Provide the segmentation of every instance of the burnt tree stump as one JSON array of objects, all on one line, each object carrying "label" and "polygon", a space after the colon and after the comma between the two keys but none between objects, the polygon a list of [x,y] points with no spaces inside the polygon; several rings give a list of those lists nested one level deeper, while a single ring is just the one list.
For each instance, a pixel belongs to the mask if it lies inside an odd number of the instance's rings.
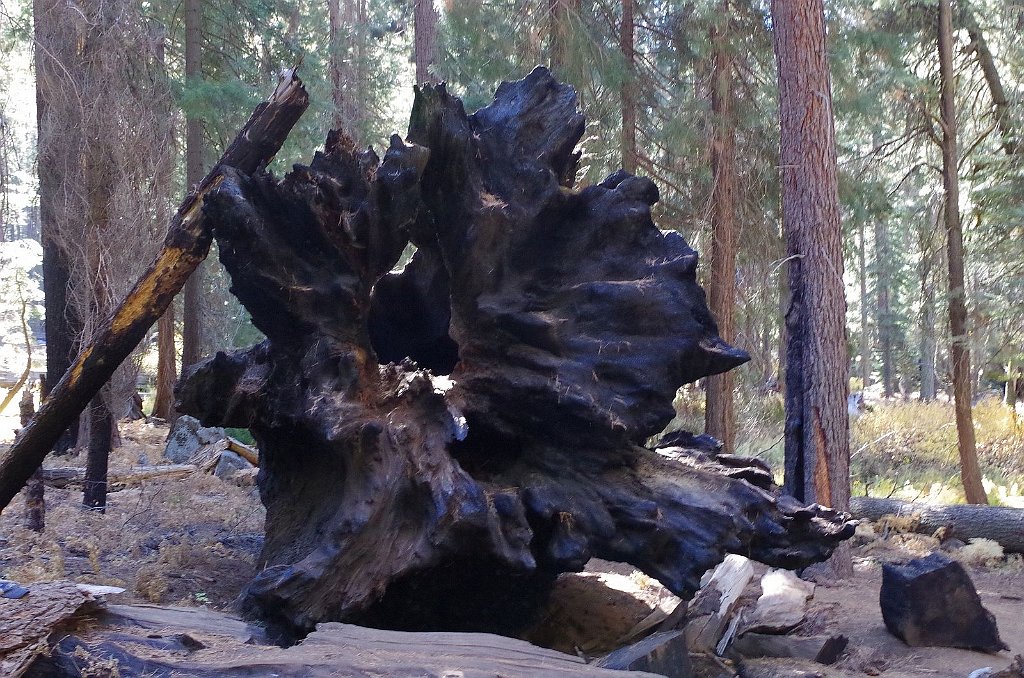
[{"label": "burnt tree stump", "polygon": [[[650,215],[659,193],[652,181],[618,171],[597,185],[573,190],[584,124],[573,89],[539,68],[522,81],[501,84],[492,104],[469,116],[443,85],[418,89],[407,140],[394,137],[382,161],[334,131],[309,166],[297,166],[283,179],[229,172],[204,205],[236,294],[267,339],[256,347],[218,355],[197,366],[178,386],[179,409],[209,425],[249,427],[261,450],[259,486],[267,511],[263,569],[242,594],[243,610],[298,635],[327,619],[400,629],[482,630],[509,633],[529,618],[560,572],[580,570],[591,556],[632,563],[684,597],[693,595],[702,573],[732,551],[791,569],[824,559],[854,530],[845,514],[779,497],[769,474],[752,463],[678,446],[658,452],[643,446],[673,418],[672,398],[682,384],[741,365],[749,356],[722,342],[696,280],[697,254],[678,233],[659,231]],[[416,253],[401,272],[392,270],[410,242]]]}]

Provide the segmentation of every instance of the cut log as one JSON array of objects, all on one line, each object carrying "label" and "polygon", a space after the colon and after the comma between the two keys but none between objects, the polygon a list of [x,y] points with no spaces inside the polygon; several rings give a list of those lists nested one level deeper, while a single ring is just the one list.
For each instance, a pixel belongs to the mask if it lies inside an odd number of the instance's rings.
[{"label": "cut log", "polygon": [[258,106],[245,126],[209,173],[179,207],[170,224],[162,249],[147,271],[107,320],[94,332],[92,342],[83,349],[0,462],[0,512],[17,494],[74,418],[81,412],[166,309],[192,272],[207,255],[212,238],[211,228],[202,210],[206,197],[222,182],[222,172],[229,167],[242,174],[251,174],[266,167],[276,154],[290,131],[308,105],[308,97],[300,79],[293,70],[287,71],[270,99]]},{"label": "cut log", "polygon": [[685,635],[682,630],[659,632],[634,644],[619,649],[594,662],[595,666],[618,670],[634,670],[649,671],[668,678],[694,678],[695,674],[691,665]]},{"label": "cut log", "polygon": [[995,653],[1010,648],[1000,639],[994,615],[984,608],[970,578],[959,563],[939,553],[933,553],[928,556],[913,560],[905,564],[884,564],[880,598],[882,616],[887,629],[910,646],[930,646],[957,647]]},{"label": "cut log", "polygon": [[[739,365],[748,356],[721,341],[696,279],[697,255],[678,234],[661,232],[650,217],[659,192],[651,181],[619,171],[595,186],[571,190],[579,154],[573,150],[585,129],[574,91],[540,68],[521,81],[500,85],[493,103],[470,116],[442,84],[417,90],[407,142],[395,136],[382,161],[371,151],[358,152],[342,133],[330,133],[323,151],[282,179],[225,171],[222,185],[204,202],[233,290],[267,340],[250,349],[218,354],[190,371],[178,385],[178,409],[210,425],[248,427],[259,445],[261,465],[257,481],[268,513],[261,571],[242,595],[245,612],[299,636],[327,619],[409,630],[440,629],[512,632],[529,621],[560,572],[580,570],[591,556],[632,563],[681,596],[693,595],[702,574],[733,551],[780,566],[797,567],[824,558],[854,530],[845,515],[817,506],[806,507],[737,476],[738,460],[667,458],[642,445],[673,418],[672,401],[680,384]],[[390,273],[410,241],[418,249],[404,271]]]},{"label": "cut log", "polygon": [[914,523],[917,531],[931,535],[941,528],[952,528],[952,534],[946,533],[945,538],[955,537],[963,541],[973,538],[985,538],[999,542],[1006,552],[1024,553],[1024,509],[979,505],[936,505],[882,498],[856,497],[851,500],[851,512],[855,517],[876,521],[887,515],[906,516],[915,516]]}]

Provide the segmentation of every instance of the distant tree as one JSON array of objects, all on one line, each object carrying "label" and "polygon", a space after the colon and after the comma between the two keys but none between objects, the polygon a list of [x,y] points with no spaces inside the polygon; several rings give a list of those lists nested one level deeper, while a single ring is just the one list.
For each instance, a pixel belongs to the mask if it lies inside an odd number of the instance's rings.
[{"label": "distant tree", "polygon": [[635,20],[634,16],[635,0],[623,0],[620,25],[619,44],[626,68],[620,92],[622,112],[621,125],[621,166],[627,171],[633,173],[637,172],[637,93],[635,43]]},{"label": "distant tree", "polygon": [[[831,84],[826,55],[824,14],[821,0],[772,0],[771,11],[779,86],[783,228],[787,247],[791,301],[786,317],[787,340],[785,398],[785,491],[803,501],[814,501],[841,509],[849,508],[850,491],[847,392],[847,355],[843,267],[835,137],[831,99]],[[851,563],[837,560],[837,570],[844,574],[852,569]]]},{"label": "distant tree", "polygon": [[[733,70],[732,47],[730,43],[731,0],[721,0],[718,20],[711,25],[710,40],[712,47],[713,71],[711,81],[711,112],[712,116],[711,159],[713,179],[712,198],[711,261],[708,294],[709,307],[717,322],[720,335],[731,344],[735,339],[736,269],[738,179],[736,169],[736,126],[733,96]],[[735,419],[733,398],[734,374],[730,371],[706,378],[705,431],[723,442],[725,450],[735,452]]]},{"label": "distant tree", "polygon": [[[196,364],[203,355],[203,267],[199,266],[189,279],[182,293],[182,369]],[[184,0],[185,33],[184,42],[184,63],[186,86],[196,87],[202,78],[203,37],[202,32],[202,0]],[[205,142],[202,121],[194,111],[186,110],[185,119],[185,181],[189,191],[202,180],[203,175]]]}]

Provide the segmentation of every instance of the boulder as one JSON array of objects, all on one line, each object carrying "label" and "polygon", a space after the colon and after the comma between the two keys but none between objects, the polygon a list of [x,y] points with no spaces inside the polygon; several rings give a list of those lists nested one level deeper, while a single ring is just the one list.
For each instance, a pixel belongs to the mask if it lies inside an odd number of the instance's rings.
[{"label": "boulder", "polygon": [[912,560],[905,564],[884,564],[880,597],[881,610],[886,627],[890,632],[911,646],[933,646],[954,647],[992,652],[1009,649],[1000,638],[994,616],[983,607],[974,585],[960,563],[936,551],[925,557]]}]

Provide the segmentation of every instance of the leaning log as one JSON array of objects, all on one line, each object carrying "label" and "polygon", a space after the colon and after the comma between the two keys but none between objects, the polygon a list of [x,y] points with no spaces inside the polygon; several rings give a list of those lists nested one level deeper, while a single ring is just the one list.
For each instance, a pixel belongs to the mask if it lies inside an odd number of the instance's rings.
[{"label": "leaning log", "polygon": [[[407,140],[394,137],[382,160],[335,132],[308,166],[298,166],[283,179],[230,172],[204,205],[236,294],[267,339],[255,347],[217,355],[195,367],[178,385],[179,409],[210,425],[249,427],[261,450],[258,484],[268,514],[260,572],[242,595],[245,612],[299,636],[327,619],[405,630],[478,630],[510,633],[529,620],[561,571],[579,571],[592,556],[634,564],[683,597],[694,593],[704,572],[733,551],[779,566],[798,567],[824,558],[853,530],[845,515],[780,496],[757,463],[679,448],[658,453],[644,444],[674,417],[672,401],[681,384],[740,365],[748,356],[721,340],[696,279],[698,255],[678,233],[661,232],[650,217],[659,192],[652,181],[619,170],[595,186],[573,189],[584,122],[573,90],[540,68],[522,81],[500,85],[493,103],[470,116],[442,84],[418,89]],[[392,270],[410,242],[417,251],[403,271]]]},{"label": "leaning log", "polygon": [[5,456],[0,461],[0,510],[6,507],[40,465],[67,426],[79,414],[172,302],[198,264],[206,257],[212,238],[211,229],[202,210],[207,195],[221,183],[223,170],[231,168],[242,174],[250,174],[262,169],[272,160],[308,104],[308,97],[300,79],[293,70],[287,72],[269,100],[260,104],[219,161],[179,207],[170,224],[163,247],[147,271],[107,320],[99,327],[91,343],[83,349]]},{"label": "leaning log", "polygon": [[952,528],[952,533],[947,535],[965,541],[972,538],[985,538],[999,542],[1006,552],[1024,553],[1024,509],[981,505],[936,505],[885,498],[857,497],[851,499],[851,512],[855,517],[876,521],[887,515],[915,517],[916,531],[930,534],[941,528]]}]

